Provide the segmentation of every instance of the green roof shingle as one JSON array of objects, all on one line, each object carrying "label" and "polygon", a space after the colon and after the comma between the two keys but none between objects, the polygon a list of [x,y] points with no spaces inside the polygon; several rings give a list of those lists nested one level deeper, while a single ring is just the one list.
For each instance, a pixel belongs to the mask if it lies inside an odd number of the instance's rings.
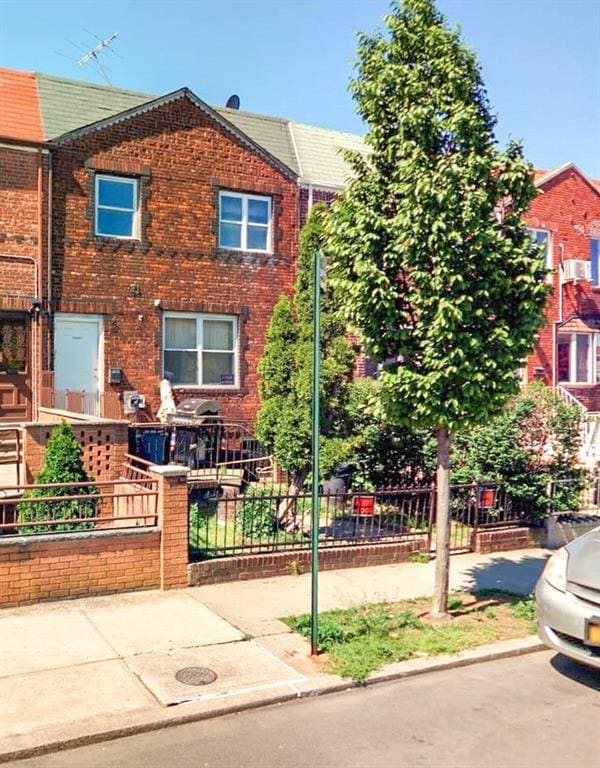
[{"label": "green roof shingle", "polygon": [[[257,114],[226,108],[212,107],[222,116],[287,167],[296,172],[303,182],[325,187],[343,188],[351,171],[338,150],[345,149],[364,151],[363,139],[357,135],[300,124],[283,118]],[[45,138],[51,140],[69,132],[111,117],[156,99],[156,94],[132,91],[37,73],[37,78],[41,112]]]},{"label": "green roof shingle", "polygon": [[156,98],[156,95],[125,90],[46,75],[38,73],[37,78],[42,118],[46,139],[50,140],[70,131],[85,126],[127,110]]},{"label": "green roof shingle", "polygon": [[289,128],[289,121],[281,118],[250,113],[227,108],[214,107],[216,111],[232,123],[243,132],[299,175],[300,171]]}]

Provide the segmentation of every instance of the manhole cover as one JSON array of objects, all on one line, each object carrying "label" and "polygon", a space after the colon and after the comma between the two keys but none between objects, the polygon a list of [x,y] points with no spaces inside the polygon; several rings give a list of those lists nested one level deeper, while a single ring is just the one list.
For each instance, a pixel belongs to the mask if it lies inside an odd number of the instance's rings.
[{"label": "manhole cover", "polygon": [[175,678],[180,682],[187,685],[198,686],[207,685],[212,683],[217,679],[217,674],[212,670],[206,667],[193,666],[180,669],[175,675]]}]

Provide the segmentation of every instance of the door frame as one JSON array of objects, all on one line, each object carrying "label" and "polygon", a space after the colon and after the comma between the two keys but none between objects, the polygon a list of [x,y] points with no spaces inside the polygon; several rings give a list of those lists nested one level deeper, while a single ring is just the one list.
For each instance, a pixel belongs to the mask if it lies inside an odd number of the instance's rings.
[{"label": "door frame", "polygon": [[96,323],[98,327],[98,395],[101,396],[104,392],[104,318],[102,315],[82,314],[63,312],[58,312],[54,314],[54,341],[53,345],[54,365],[54,386],[56,389],[56,343],[57,339],[56,326],[61,321],[70,321],[79,322]]},{"label": "door frame", "polygon": [[[13,376],[18,377],[22,375],[27,392],[25,394],[26,401],[25,412],[25,418],[14,418],[11,416],[0,416],[0,425],[7,423],[30,421],[33,416],[34,408],[34,379],[33,374],[34,370],[33,359],[33,332],[31,318],[26,311],[1,309],[0,315],[10,318],[15,318],[24,321],[25,331],[25,371],[17,374],[0,373],[0,383],[5,383]],[[10,387],[11,384],[16,390],[20,387],[17,383],[8,382]]]}]

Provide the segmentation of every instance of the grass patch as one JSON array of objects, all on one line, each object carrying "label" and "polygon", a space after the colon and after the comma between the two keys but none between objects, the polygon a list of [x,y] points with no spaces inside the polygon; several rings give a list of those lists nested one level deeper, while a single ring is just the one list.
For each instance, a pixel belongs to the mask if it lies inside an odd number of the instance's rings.
[{"label": "grass patch", "polygon": [[[412,657],[454,653],[497,641],[523,637],[535,631],[535,607],[533,599],[500,591],[487,590],[483,593],[452,595],[449,601],[450,620],[434,622],[429,615],[431,598],[389,603],[368,604],[355,608],[323,612],[319,618],[319,649],[327,653],[327,666],[330,672],[363,683],[369,674],[387,663],[405,660]],[[310,615],[283,618],[286,624],[307,638],[310,636]]]},{"label": "grass patch", "polygon": [[408,556],[408,561],[412,563],[426,563],[430,562],[431,558],[430,554],[425,552],[420,551],[418,552],[413,552]]}]

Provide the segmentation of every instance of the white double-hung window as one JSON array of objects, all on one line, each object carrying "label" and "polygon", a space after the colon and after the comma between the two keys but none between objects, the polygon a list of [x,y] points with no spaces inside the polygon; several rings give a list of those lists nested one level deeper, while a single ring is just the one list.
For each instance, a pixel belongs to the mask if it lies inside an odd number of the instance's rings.
[{"label": "white double-hung window", "polygon": [[[538,245],[543,247],[543,253],[545,266],[548,271],[553,270],[553,263],[551,241],[551,234],[549,230],[529,228],[528,231],[533,241]],[[552,282],[552,278],[551,274],[548,274],[547,279],[548,282]]]},{"label": "white double-hung window", "polygon": [[581,384],[589,384],[600,383],[600,333],[558,333],[557,356],[558,379],[560,383]]},{"label": "white double-hung window", "polygon": [[134,178],[122,177],[107,175],[95,175],[95,234],[101,236],[129,239],[135,239],[139,236],[138,229],[138,180]]},{"label": "white double-hung window", "polygon": [[163,372],[175,386],[238,387],[237,335],[238,325],[236,316],[204,314],[178,313],[166,313],[164,317],[163,334]]},{"label": "white double-hung window", "polygon": [[271,219],[271,198],[261,196],[221,191],[219,195],[219,247],[225,249],[266,252],[271,252],[272,248]]}]

